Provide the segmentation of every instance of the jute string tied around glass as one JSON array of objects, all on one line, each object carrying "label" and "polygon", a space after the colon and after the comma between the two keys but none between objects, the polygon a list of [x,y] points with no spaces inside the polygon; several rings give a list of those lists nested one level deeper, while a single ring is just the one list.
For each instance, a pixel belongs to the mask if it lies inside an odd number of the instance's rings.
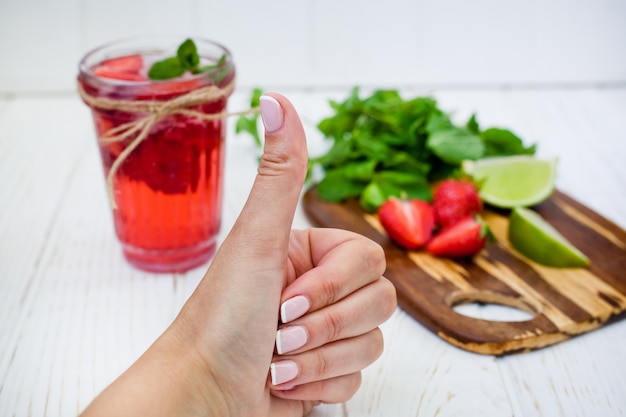
[{"label": "jute string tied around glass", "polygon": [[214,85],[197,89],[185,94],[166,101],[147,101],[115,99],[104,97],[96,97],[88,94],[79,82],[78,91],[82,99],[91,107],[106,110],[115,110],[146,115],[132,121],[118,126],[103,133],[98,139],[102,143],[120,142],[131,138],[136,135],[113,162],[107,176],[107,194],[112,209],[117,209],[113,185],[115,174],[126,159],[148,135],[152,127],[159,121],[167,116],[174,115],[183,115],[204,120],[214,120],[228,117],[253,113],[257,113],[260,109],[254,108],[237,112],[226,112],[207,114],[190,109],[195,106],[228,97],[234,89],[234,80],[222,89]]}]

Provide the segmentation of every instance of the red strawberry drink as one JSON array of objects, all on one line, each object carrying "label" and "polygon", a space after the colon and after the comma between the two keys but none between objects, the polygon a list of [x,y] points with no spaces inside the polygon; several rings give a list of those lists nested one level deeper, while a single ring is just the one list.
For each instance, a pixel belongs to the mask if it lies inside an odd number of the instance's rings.
[{"label": "red strawberry drink", "polygon": [[[91,52],[81,61],[78,78],[81,95],[92,111],[113,214],[116,233],[123,247],[123,252],[128,261],[140,269],[156,272],[182,272],[205,263],[214,253],[221,220],[225,124],[219,113],[224,113],[234,83],[235,71],[230,54],[225,48],[209,41],[196,40],[191,43],[197,50],[196,58],[179,53],[180,63],[175,62],[181,38],[152,38],[125,41],[102,47]],[[171,65],[163,67],[176,78],[151,80],[153,63],[169,59]],[[208,92],[193,100],[187,94],[201,90]],[[204,119],[197,114],[210,115]],[[138,104],[147,106],[134,108]]]}]

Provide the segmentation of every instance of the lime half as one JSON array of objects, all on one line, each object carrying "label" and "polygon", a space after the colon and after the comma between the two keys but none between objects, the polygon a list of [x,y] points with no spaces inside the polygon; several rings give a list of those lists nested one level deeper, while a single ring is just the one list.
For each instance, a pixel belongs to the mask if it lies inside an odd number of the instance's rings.
[{"label": "lime half", "polygon": [[589,259],[537,213],[527,208],[518,207],[513,209],[510,216],[508,231],[508,239],[513,247],[528,258],[542,265],[554,267],[569,268],[586,266],[590,264]]},{"label": "lime half", "polygon": [[554,190],[556,174],[557,158],[549,159],[538,159],[531,156],[508,156],[502,157],[485,158],[475,161],[464,161],[462,167],[464,172],[472,177],[479,186],[479,193],[484,202],[496,207],[504,208],[523,207],[530,207],[548,199]]}]

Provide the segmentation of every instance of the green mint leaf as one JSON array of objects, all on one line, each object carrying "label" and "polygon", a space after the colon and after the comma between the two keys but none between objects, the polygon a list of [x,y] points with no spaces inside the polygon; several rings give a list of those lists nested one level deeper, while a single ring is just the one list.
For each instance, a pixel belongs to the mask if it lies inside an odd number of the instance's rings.
[{"label": "green mint leaf", "polygon": [[200,62],[200,58],[197,51],[197,48],[193,40],[187,38],[178,48],[176,54],[181,66],[185,69],[193,72],[197,69]]},{"label": "green mint leaf", "polygon": [[201,66],[195,73],[203,73],[215,71],[217,68],[218,70],[214,74],[210,74],[209,79],[217,84],[221,83],[224,79],[231,71],[232,65],[226,62],[226,56],[224,53],[218,60],[216,64]]},{"label": "green mint leaf", "polygon": [[378,182],[372,181],[366,186],[361,194],[360,200],[360,204],[363,209],[367,212],[372,213],[378,211],[379,207],[390,197],[382,188]]},{"label": "green mint leaf", "polygon": [[459,164],[464,160],[475,160],[484,156],[485,152],[485,146],[480,137],[463,128],[450,128],[452,129],[439,130],[432,133],[428,140],[427,145],[429,149],[442,160],[449,164]]},{"label": "green mint leaf", "polygon": [[478,135],[480,134],[480,128],[476,118],[476,114],[472,114],[472,115],[466,124],[466,128],[472,133]]},{"label": "green mint leaf", "polygon": [[536,145],[525,147],[522,140],[510,130],[497,128],[490,128],[482,132],[481,136],[485,145],[485,156],[505,156],[523,154],[533,155],[536,150]]},{"label": "green mint leaf", "polygon": [[[236,134],[244,132],[249,134],[253,138],[256,145],[260,148],[263,146],[258,127],[259,114],[257,113],[250,115],[242,115],[237,119],[235,127]],[[250,107],[254,109],[259,107],[260,102],[260,98],[263,92],[260,88],[255,88],[252,92],[250,100]]]},{"label": "green mint leaf", "polygon": [[253,89],[250,100],[250,107],[253,108],[258,108],[260,105],[260,98],[263,94],[263,90],[257,87]]},{"label": "green mint leaf", "polygon": [[431,165],[422,161],[416,159],[411,153],[400,151],[395,151],[382,161],[381,160],[382,168],[386,170],[392,170],[399,172],[411,173],[414,175],[418,175],[424,178],[427,176]]},{"label": "green mint leaf", "polygon": [[181,76],[185,72],[185,68],[180,64],[178,57],[171,57],[165,59],[161,61],[155,62],[151,67],[148,73],[148,77],[153,80],[165,80],[175,78]]},{"label": "green mint leaf", "polygon": [[347,179],[351,180],[367,182],[371,180],[374,174],[376,166],[379,162],[376,160],[367,160],[361,161],[353,162],[342,167],[343,174]]},{"label": "green mint leaf", "polygon": [[211,71],[223,65],[226,61],[226,55],[224,54],[223,53],[215,64],[207,65],[198,68],[198,72],[200,73],[207,72]]},{"label": "green mint leaf", "polygon": [[406,173],[400,173],[392,171],[383,171],[375,175],[374,179],[366,186],[361,195],[360,204],[363,209],[368,212],[376,212],[385,201],[391,197],[406,198],[415,198],[427,201],[432,200],[432,192],[430,186],[422,176]]},{"label": "green mint leaf", "polygon": [[430,116],[426,124],[426,132],[429,134],[435,133],[433,132],[449,129],[451,129],[455,127],[448,115],[442,112],[433,112]]},{"label": "green mint leaf", "polygon": [[235,126],[235,131],[237,134],[244,133],[248,133],[254,139],[254,143],[259,147],[263,145],[258,131],[257,122],[256,118],[250,118],[242,116],[237,119]]},{"label": "green mint leaf", "polygon": [[334,144],[326,154],[320,157],[311,159],[311,162],[320,164],[324,168],[330,168],[342,165],[351,160],[358,159],[353,156],[355,155],[353,143],[347,140],[334,141]]},{"label": "green mint leaf", "polygon": [[354,181],[346,178],[341,170],[330,170],[332,171],[327,171],[323,179],[318,184],[317,189],[319,196],[324,200],[334,202],[339,202],[349,198],[359,196],[362,192],[366,185],[365,183]]}]

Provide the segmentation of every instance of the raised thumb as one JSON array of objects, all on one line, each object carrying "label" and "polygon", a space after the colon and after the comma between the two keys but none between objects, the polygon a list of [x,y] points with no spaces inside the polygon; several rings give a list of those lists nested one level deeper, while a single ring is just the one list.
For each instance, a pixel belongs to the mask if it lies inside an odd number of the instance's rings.
[{"label": "raised thumb", "polygon": [[[257,394],[264,392],[267,374],[272,357],[279,312],[280,295],[292,271],[289,267],[288,256],[289,239],[293,218],[307,171],[307,150],[304,130],[295,109],[287,99],[277,94],[267,94],[261,98],[261,112],[266,131],[264,150],[253,186],[243,209],[228,235],[221,245],[204,278],[184,308],[177,329],[191,329],[188,337],[199,338],[199,345],[211,364],[211,374],[220,376],[220,383],[225,382],[225,391],[247,382],[250,375],[257,378],[250,381]],[[228,392],[240,392],[236,389]]]},{"label": "raised thumb", "polygon": [[[264,149],[258,168],[257,175],[247,201],[229,236],[230,244],[236,244],[247,251],[246,258],[252,258],[261,263],[281,261],[277,255],[286,256],[292,222],[306,175],[307,167],[307,148],[305,134],[299,117],[293,105],[282,95],[273,93],[263,95],[260,100],[260,109],[265,131]],[[265,265],[272,268],[279,265]]]}]

